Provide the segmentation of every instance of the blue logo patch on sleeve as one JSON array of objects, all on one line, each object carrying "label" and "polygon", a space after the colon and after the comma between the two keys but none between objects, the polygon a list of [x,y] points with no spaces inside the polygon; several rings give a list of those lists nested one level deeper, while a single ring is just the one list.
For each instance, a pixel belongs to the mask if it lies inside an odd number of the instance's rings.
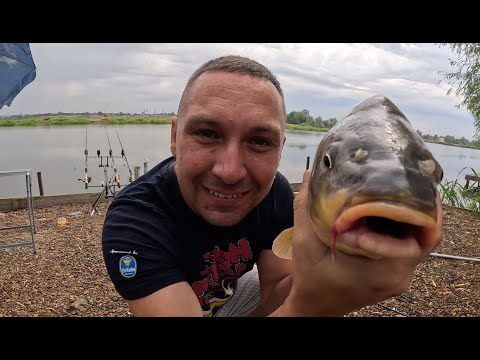
[{"label": "blue logo patch on sleeve", "polygon": [[126,278],[130,278],[134,276],[136,274],[137,268],[136,259],[132,256],[128,255],[124,255],[126,256],[122,256],[119,262],[119,269],[122,276]]}]

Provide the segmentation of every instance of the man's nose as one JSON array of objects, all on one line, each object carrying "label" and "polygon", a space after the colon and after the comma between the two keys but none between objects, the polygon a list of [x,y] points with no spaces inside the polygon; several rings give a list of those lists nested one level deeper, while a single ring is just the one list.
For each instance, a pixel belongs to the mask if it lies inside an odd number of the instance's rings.
[{"label": "man's nose", "polygon": [[213,169],[213,174],[222,180],[225,184],[235,184],[245,177],[247,173],[242,154],[242,152],[239,145],[231,143],[224,147],[218,151]]}]

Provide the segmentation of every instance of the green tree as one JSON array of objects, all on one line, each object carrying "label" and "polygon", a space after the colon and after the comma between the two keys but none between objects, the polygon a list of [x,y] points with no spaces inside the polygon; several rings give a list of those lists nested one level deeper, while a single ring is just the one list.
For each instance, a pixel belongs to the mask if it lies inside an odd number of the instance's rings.
[{"label": "green tree", "polygon": [[447,143],[449,143],[453,144],[457,143],[457,141],[454,137],[450,135],[446,135],[444,138],[444,141]]},{"label": "green tree", "polygon": [[287,123],[294,124],[313,124],[314,121],[312,116],[310,115],[308,110],[305,109],[299,112],[294,111],[290,112],[287,116]]},{"label": "green tree", "polygon": [[449,95],[456,85],[455,96],[463,96],[463,100],[457,107],[463,106],[471,113],[474,118],[474,124],[476,131],[475,137],[480,139],[480,43],[438,43],[439,46],[448,46],[453,52],[457,54],[457,59],[449,59],[451,65],[456,67],[457,71],[452,73],[442,72],[438,73],[444,74],[444,78],[438,82],[445,80],[451,86],[446,95]]},{"label": "green tree", "polygon": [[325,121],[323,122],[325,126],[326,127],[330,129],[334,126],[336,125],[337,121],[337,119],[335,118],[331,118],[327,120],[323,120]]},{"label": "green tree", "polygon": [[314,123],[315,121],[315,126],[320,127],[325,127],[324,122],[323,124],[323,120],[321,116],[317,116],[319,117],[315,118]]}]

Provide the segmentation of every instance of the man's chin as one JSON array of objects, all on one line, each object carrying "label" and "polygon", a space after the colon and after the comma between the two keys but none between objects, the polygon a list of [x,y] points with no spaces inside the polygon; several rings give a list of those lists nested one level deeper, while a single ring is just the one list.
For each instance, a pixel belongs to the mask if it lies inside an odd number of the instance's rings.
[{"label": "man's chin", "polygon": [[242,214],[225,212],[215,211],[216,212],[208,211],[203,211],[200,215],[208,222],[216,226],[223,226],[223,227],[236,225],[244,218],[246,214]]}]

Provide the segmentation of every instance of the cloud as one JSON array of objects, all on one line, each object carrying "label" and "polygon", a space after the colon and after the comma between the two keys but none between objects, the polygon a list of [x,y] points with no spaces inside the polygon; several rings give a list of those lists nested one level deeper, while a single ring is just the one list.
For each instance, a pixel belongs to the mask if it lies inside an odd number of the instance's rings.
[{"label": "cloud", "polygon": [[339,44],[331,43],[320,44],[314,43],[242,43],[226,44],[220,43],[126,44],[55,44],[32,43],[31,48],[37,71],[37,78],[19,94],[10,107],[2,107],[0,115],[45,113],[50,112],[116,112],[139,113],[146,109],[150,112],[176,112],[183,88],[194,70],[204,62],[214,57],[229,54],[235,54],[247,56],[268,66],[277,76],[284,90],[287,112],[307,109],[313,117],[340,118],[359,102],[372,95],[381,93],[390,98],[407,116],[415,127],[423,132],[442,135],[464,136],[470,139],[474,132],[473,119],[467,110],[454,107],[463,100],[447,93],[449,86],[441,81],[440,71],[452,72],[449,59],[455,57],[449,49],[432,44],[368,43]]}]

